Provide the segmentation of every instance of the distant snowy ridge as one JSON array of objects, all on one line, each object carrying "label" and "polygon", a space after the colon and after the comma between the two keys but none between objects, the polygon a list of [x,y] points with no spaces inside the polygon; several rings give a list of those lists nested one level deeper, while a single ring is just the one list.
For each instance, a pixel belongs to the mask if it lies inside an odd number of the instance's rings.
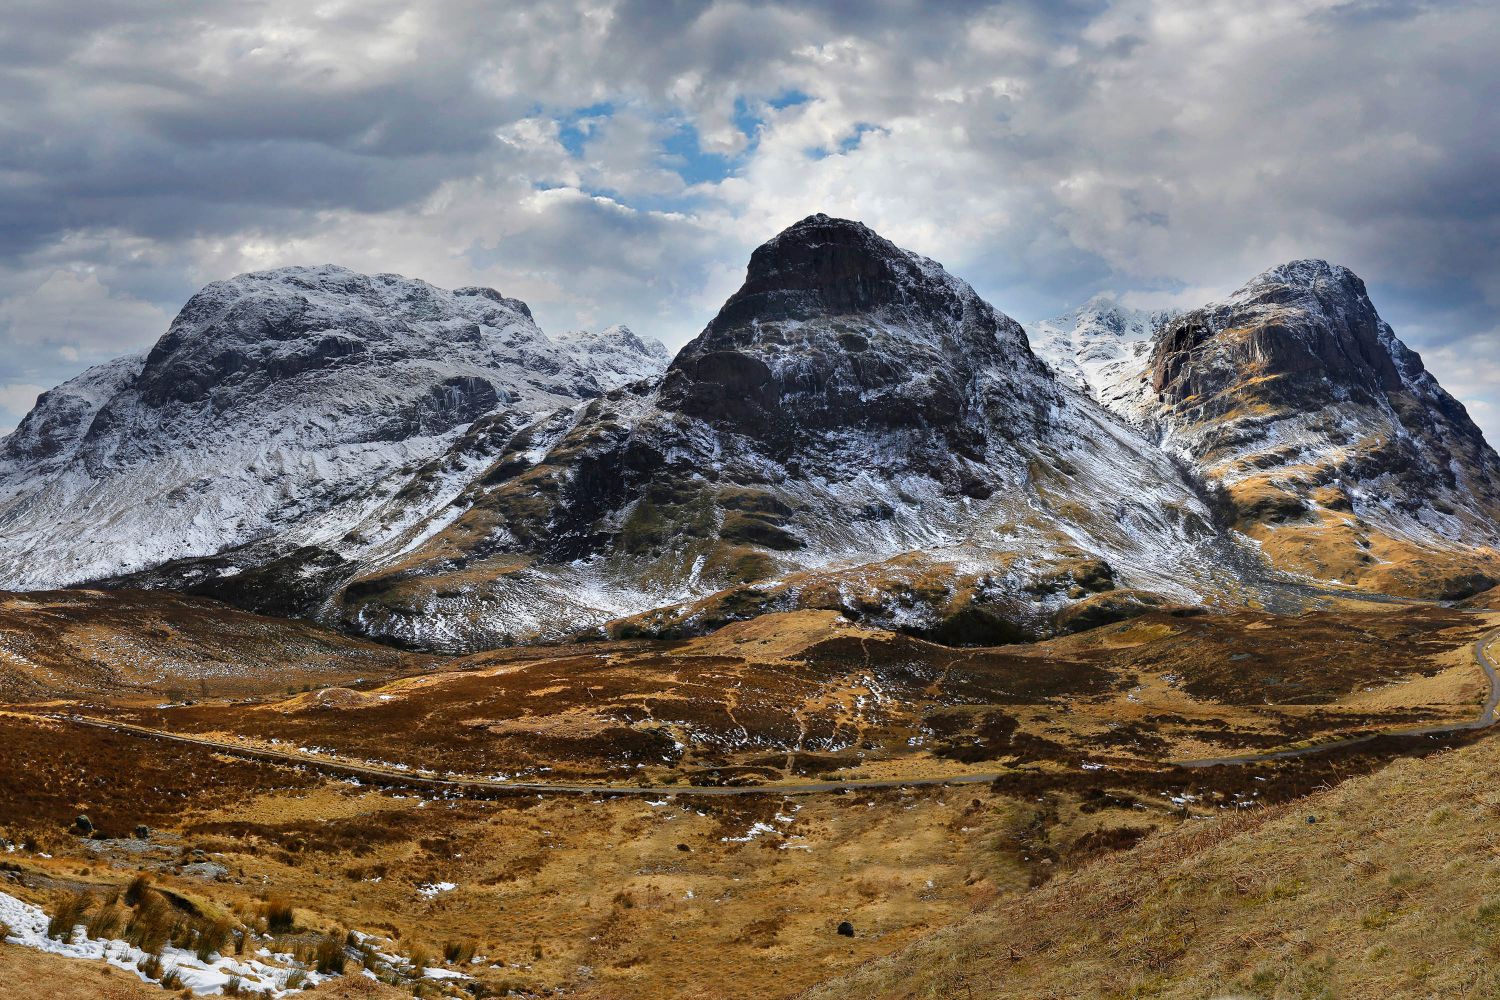
[{"label": "distant snowy ridge", "polygon": [[1032,347],[1058,376],[1127,420],[1138,421],[1141,386],[1146,381],[1151,349],[1159,332],[1178,313],[1170,310],[1145,311],[1126,307],[1108,295],[1097,295],[1081,306],[1034,325],[1031,334]]}]

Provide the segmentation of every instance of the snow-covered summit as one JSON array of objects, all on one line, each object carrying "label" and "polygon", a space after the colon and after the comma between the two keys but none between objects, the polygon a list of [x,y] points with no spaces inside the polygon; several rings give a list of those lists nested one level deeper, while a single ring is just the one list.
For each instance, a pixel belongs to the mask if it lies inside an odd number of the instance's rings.
[{"label": "snow-covered summit", "polygon": [[208,285],[190,299],[149,353],[94,368],[48,393],[0,446],[0,585],[21,589],[67,584],[213,552],[276,532],[351,501],[443,452],[454,436],[479,417],[500,411],[535,416],[597,396],[624,380],[662,369],[663,358],[632,337],[555,344],[540,331],[525,304],[486,287],[447,290],[394,274],[367,275],[329,264],[250,273]]},{"label": "snow-covered summit", "polygon": [[658,375],[671,358],[670,351],[657,339],[640,337],[627,326],[616,324],[597,332],[585,330],[566,331],[555,336],[555,340],[581,364],[598,373],[606,373],[614,384],[623,384]]},{"label": "snow-covered summit", "polygon": [[1177,313],[1169,310],[1146,311],[1123,306],[1112,296],[1100,293],[1078,307],[1036,324],[1032,331],[1032,347],[1060,378],[1124,416],[1131,416],[1127,402],[1137,395],[1155,336]]}]

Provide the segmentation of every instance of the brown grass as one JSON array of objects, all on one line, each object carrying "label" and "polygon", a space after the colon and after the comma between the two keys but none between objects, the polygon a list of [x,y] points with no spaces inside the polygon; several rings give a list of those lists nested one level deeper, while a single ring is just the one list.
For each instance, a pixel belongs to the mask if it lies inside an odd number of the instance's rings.
[{"label": "brown grass", "polygon": [[1005,901],[892,957],[807,993],[809,1000],[845,998],[1052,998],[1090,996],[1197,998],[1208,996],[1304,997],[1493,996],[1500,985],[1493,956],[1500,939],[1500,864],[1492,849],[1491,829],[1500,808],[1493,738],[1464,749],[1399,763],[1293,804],[1241,814],[1151,837],[1142,846],[1061,876],[1033,894]]},{"label": "brown grass", "polygon": [[[1046,896],[1062,883],[1112,893],[1113,883],[1075,881],[1123,856],[1148,859],[1250,834],[1255,814],[1380,767],[1396,753],[1431,752],[1438,742],[1383,744],[1279,765],[1191,772],[1159,766],[1181,734],[1222,745],[1283,741],[1368,720],[1437,710],[1431,701],[1401,700],[1408,688],[1428,698],[1478,626],[1475,615],[1389,610],[1376,614],[1178,616],[1164,612],[1040,646],[956,650],[803,614],[764,619],[685,643],[617,643],[497,652],[450,663],[452,669],[375,688],[335,710],[301,696],[267,706],[198,706],[145,713],[161,724],[478,771],[547,762],[566,774],[761,782],[824,769],[842,774],[1001,772],[994,786],[735,799],[517,796],[484,802],[354,786],[309,772],[220,758],[208,751],[0,715],[0,786],[17,789],[0,818],[11,841],[33,840],[3,862],[56,901],[80,887],[98,897],[86,919],[103,921],[112,894],[127,911],[123,934],[206,949],[240,924],[276,931],[277,947],[336,962],[349,926],[390,939],[381,949],[439,955],[479,976],[484,988],[619,998],[783,996],[864,966],[981,908]],[[106,839],[85,841],[65,829],[86,808]],[[218,882],[192,874],[195,847],[228,871]],[[1186,817],[1237,814],[1229,825],[1192,820],[1193,840],[1170,839]],[[111,840],[140,821],[153,826],[152,841]],[[1148,902],[1151,883],[1117,879],[1119,891]],[[1151,968],[1173,961],[1170,950],[1128,961]],[[422,896],[418,885],[457,882],[454,891]],[[1154,924],[1174,934],[1175,910]],[[857,928],[852,939],[835,933],[843,919]]]},{"label": "brown grass", "polygon": [[69,590],[20,594],[0,593],[0,700],[13,701],[104,695],[176,700],[242,697],[348,683],[359,678],[375,680],[413,672],[433,663],[433,657],[405,653],[305,623],[249,614],[212,600],[158,591],[109,591]]},{"label": "brown grass", "polygon": [[92,1000],[164,1000],[165,994],[157,986],[143,983],[133,974],[97,962],[84,962],[38,952],[19,946],[0,942],[0,1000],[36,1000],[40,998],[88,998]]}]

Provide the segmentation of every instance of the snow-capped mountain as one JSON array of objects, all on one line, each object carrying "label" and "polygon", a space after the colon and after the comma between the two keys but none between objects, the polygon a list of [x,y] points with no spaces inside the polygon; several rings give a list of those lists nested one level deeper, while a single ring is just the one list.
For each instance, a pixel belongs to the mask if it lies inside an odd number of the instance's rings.
[{"label": "snow-capped mountain", "polygon": [[596,333],[585,330],[566,331],[552,338],[582,367],[593,372],[602,384],[620,385],[659,374],[671,360],[671,355],[659,341],[640,338],[625,325],[612,325]]},{"label": "snow-capped mountain", "polygon": [[1447,393],[1378,315],[1361,280],[1348,270],[1320,260],[1298,260],[1265,271],[1224,300],[1185,314],[1164,328],[1154,347],[1142,407],[1165,449],[1191,458],[1207,478],[1225,488],[1239,522],[1284,568],[1400,593],[1457,598],[1500,581],[1500,461],[1460,403]]},{"label": "snow-capped mountain", "polygon": [[1147,311],[1124,307],[1109,295],[1099,295],[1077,308],[1036,324],[1030,334],[1034,350],[1064,381],[1089,394],[1105,406],[1128,417],[1133,415],[1125,403],[1136,398],[1153,343],[1163,326],[1177,315],[1172,311]]},{"label": "snow-capped mountain", "polygon": [[275,535],[333,515],[355,518],[398,488],[416,468],[442,455],[473,421],[499,414],[520,424],[662,369],[665,351],[618,328],[554,343],[539,330],[525,304],[485,288],[443,289],[391,274],[370,276],[329,266],[283,268],[212,283],[193,296],[150,352],[97,367],[43,395],[34,409],[0,445],[0,587],[52,587],[138,570]]},{"label": "snow-capped mountain", "polygon": [[1102,402],[1152,435],[1163,449],[1192,463],[1205,482],[1221,490],[1237,527],[1260,543],[1273,564],[1307,576],[1415,596],[1456,597],[1500,580],[1500,461],[1466,413],[1378,315],[1361,280],[1347,269],[1319,260],[1299,260],[1266,271],[1220,302],[1171,318],[1142,341],[1142,324],[1124,324],[1136,332],[1122,339],[1081,332],[1099,325],[1070,319],[1093,312],[1093,302],[1048,331],[1058,370],[1069,371],[1068,349],[1078,352],[1076,365]]},{"label": "snow-capped mountain", "polygon": [[1296,262],[1263,274],[1224,301],[1178,316],[1133,312],[1103,298],[1039,326],[1036,354],[1019,326],[935,262],[900,249],[858,223],[818,215],[791,226],[752,254],[743,286],[676,359],[622,327],[545,337],[523,304],[487,289],[444,290],[393,275],[364,276],[335,267],[283,269],[210,285],[193,298],[151,352],[98,367],[48,393],[0,447],[0,585],[23,589],[82,581],[187,589],[271,613],[312,616],[360,633],[426,648],[468,650],[539,635],[570,635],[608,624],[617,632],[680,635],[769,610],[814,607],[947,640],[996,642],[1098,624],[1158,603],[1277,593],[1276,568],[1391,592],[1458,597],[1499,576],[1500,463],[1466,415],[1379,318],[1356,276],[1321,262]]},{"label": "snow-capped mountain", "polygon": [[698,338],[681,350],[660,383],[640,382],[605,395],[570,417],[527,428],[510,440],[493,466],[446,506],[443,526],[393,555],[366,562],[325,609],[347,627],[419,645],[469,649],[508,635],[563,632],[676,604],[632,627],[657,631],[702,627],[776,607],[834,607],[866,620],[952,635],[1012,637],[1078,602],[1134,601],[1132,588],[1191,601],[1214,589],[1217,568],[1234,564],[1205,504],[1165,454],[1086,397],[1059,384],[1031,351],[1021,328],[936,263],[900,249],[857,223],[814,215],[754,251],[744,284]]}]

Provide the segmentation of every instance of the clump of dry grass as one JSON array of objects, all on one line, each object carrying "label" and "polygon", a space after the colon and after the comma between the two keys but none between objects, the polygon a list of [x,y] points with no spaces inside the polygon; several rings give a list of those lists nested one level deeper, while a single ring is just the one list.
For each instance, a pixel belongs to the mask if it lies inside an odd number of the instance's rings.
[{"label": "clump of dry grass", "polygon": [[115,901],[111,900],[92,914],[85,925],[89,937],[99,939],[115,938],[123,928],[128,917],[127,910]]},{"label": "clump of dry grass", "polygon": [[291,903],[282,896],[271,896],[263,902],[261,908],[261,915],[264,920],[267,932],[272,934],[289,933],[295,928],[294,908]]},{"label": "clump of dry grass", "polygon": [[476,951],[476,943],[470,939],[459,940],[446,942],[443,948],[444,959],[450,964],[468,964],[472,959]]},{"label": "clump of dry grass", "polygon": [[153,888],[148,888],[140,894],[124,929],[124,939],[146,952],[157,952],[170,942],[178,923],[178,915],[166,897]]},{"label": "clump of dry grass", "polygon": [[424,945],[415,943],[408,946],[405,952],[406,958],[414,969],[419,971],[432,965],[434,961],[433,953]]},{"label": "clump of dry grass", "polygon": [[160,981],[163,977],[164,969],[164,962],[160,951],[152,951],[138,966],[140,973],[148,979]]},{"label": "clump of dry grass", "polygon": [[310,963],[317,972],[325,975],[342,974],[347,967],[348,956],[341,936],[324,935],[320,937],[313,948]]},{"label": "clump of dry grass", "polygon": [[145,873],[137,873],[126,886],[122,898],[125,905],[133,907],[138,905],[146,891],[151,888],[151,881]]},{"label": "clump of dry grass", "polygon": [[192,929],[193,939],[193,947],[196,957],[201,961],[207,962],[214,953],[224,953],[232,939],[234,927],[229,918],[221,916],[212,920],[197,921]]},{"label": "clump of dry grass", "polygon": [[93,899],[87,892],[79,891],[66,896],[54,911],[48,923],[47,933],[49,937],[65,941],[70,939],[76,927],[85,922],[85,917]]}]

